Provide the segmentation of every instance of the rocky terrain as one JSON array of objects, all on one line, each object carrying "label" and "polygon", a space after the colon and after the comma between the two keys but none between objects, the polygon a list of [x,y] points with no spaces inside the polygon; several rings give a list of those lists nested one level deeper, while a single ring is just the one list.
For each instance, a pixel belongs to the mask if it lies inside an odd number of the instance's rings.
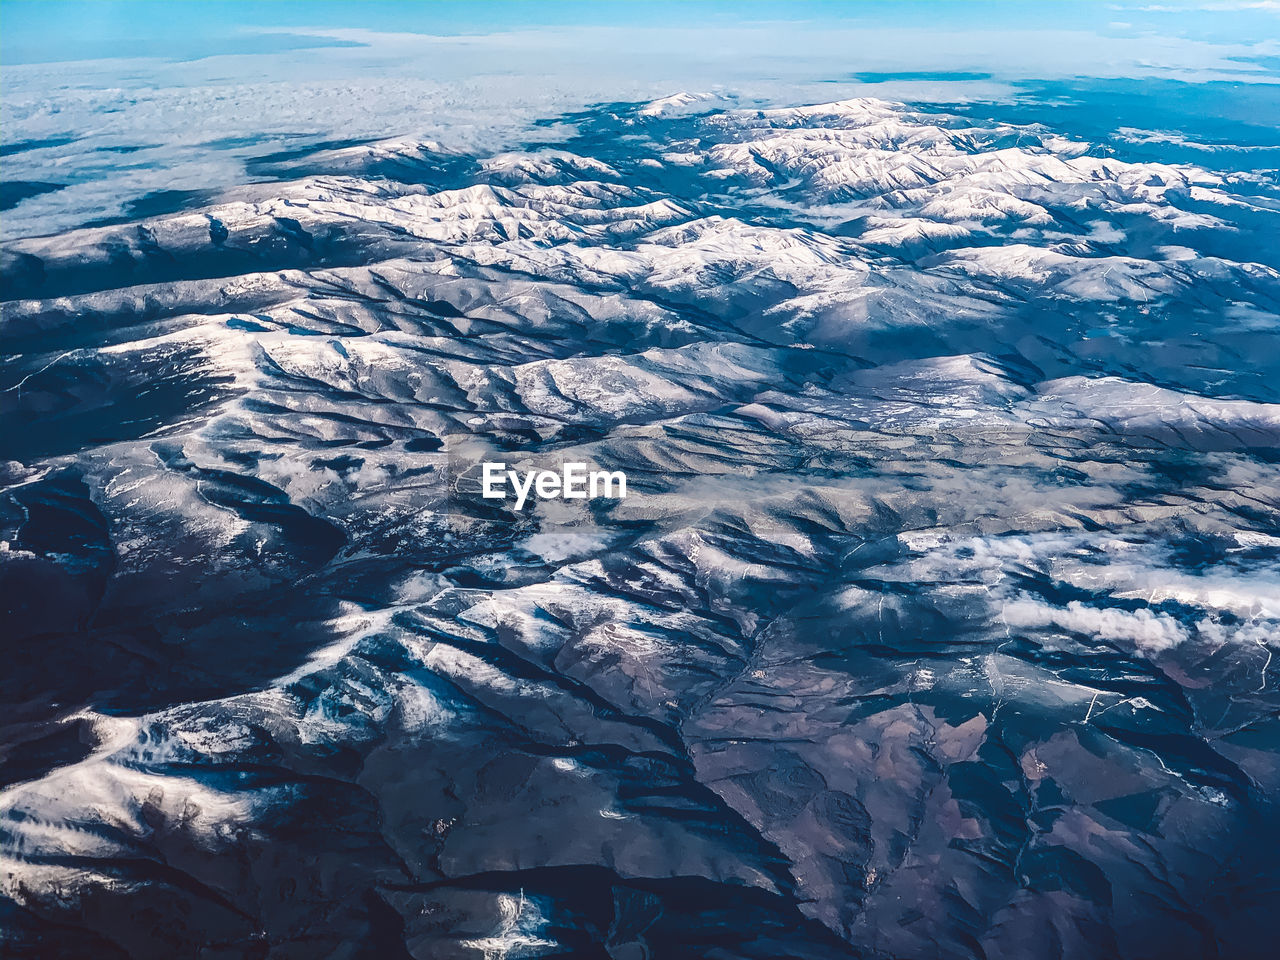
[{"label": "rocky terrain", "polygon": [[[254,183],[149,217],[4,244],[0,562],[5,668],[0,673],[0,946],[16,957],[814,958],[1269,957],[1280,890],[1280,676],[1271,659],[1280,647],[1280,193],[1273,174],[1131,159],[1053,130],[871,100],[753,111],[685,94],[578,114],[563,147],[482,157],[406,140],[357,143],[261,158]],[[484,458],[525,465],[581,461],[628,473],[628,498],[514,510],[460,494],[458,479]]]}]

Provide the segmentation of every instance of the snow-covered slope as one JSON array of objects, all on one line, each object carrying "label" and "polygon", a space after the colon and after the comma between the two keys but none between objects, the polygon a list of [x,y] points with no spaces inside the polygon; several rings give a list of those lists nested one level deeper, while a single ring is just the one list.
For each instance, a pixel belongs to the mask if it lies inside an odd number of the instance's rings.
[{"label": "snow-covered slope", "polygon": [[[263,182],[225,192],[202,207],[5,245],[0,582],[7,614],[0,728],[0,880],[8,942],[37,956],[355,956],[360,943],[400,956],[825,957],[1250,956],[1269,929],[1280,774],[1274,653],[1280,630],[1280,317],[1275,188],[1190,165],[1124,161],[1046,127],[985,123],[872,99],[756,112],[699,93],[586,115],[564,149],[470,157],[430,144],[388,140],[262,162]],[[512,514],[464,494],[467,472],[495,457],[523,467],[581,461],[628,472],[628,499]]]}]

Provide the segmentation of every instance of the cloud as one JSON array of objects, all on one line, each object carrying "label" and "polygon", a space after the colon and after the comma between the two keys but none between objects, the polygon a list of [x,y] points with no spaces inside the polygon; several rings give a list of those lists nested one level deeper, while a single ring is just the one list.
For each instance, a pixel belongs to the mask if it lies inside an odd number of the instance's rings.
[{"label": "cloud", "polygon": [[1104,640],[1131,643],[1145,652],[1156,653],[1174,648],[1189,638],[1186,628],[1171,616],[1142,609],[1131,612],[1119,609],[1090,607],[1078,601],[1071,601],[1064,609],[1027,598],[1005,604],[1003,615],[1008,626],[1035,628],[1054,627]]}]

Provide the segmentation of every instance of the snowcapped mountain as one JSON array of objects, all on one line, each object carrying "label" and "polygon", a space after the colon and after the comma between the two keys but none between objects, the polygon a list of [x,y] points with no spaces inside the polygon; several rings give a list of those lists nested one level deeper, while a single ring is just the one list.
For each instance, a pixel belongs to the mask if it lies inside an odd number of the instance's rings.
[{"label": "snowcapped mountain", "polygon": [[[0,921],[17,956],[805,957],[1263,957],[1276,903],[1280,600],[1280,192],[1269,175],[1131,158],[1054,129],[867,99],[757,111],[709,94],[684,94],[575,115],[576,134],[558,148],[482,156],[400,139],[263,158],[251,183],[152,216],[4,244],[0,582],[7,635],[0,745]],[[628,474],[628,498],[514,511],[458,495],[458,475],[496,456],[514,464],[585,462]]]}]

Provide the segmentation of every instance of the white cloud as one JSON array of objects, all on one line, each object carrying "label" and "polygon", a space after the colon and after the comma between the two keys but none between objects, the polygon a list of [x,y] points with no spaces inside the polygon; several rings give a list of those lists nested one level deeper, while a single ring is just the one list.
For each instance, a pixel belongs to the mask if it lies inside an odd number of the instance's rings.
[{"label": "white cloud", "polygon": [[1013,601],[1005,605],[1003,613],[1005,621],[1012,627],[1054,627],[1107,640],[1131,643],[1145,652],[1156,653],[1171,649],[1188,639],[1187,629],[1172,617],[1143,608],[1132,612],[1119,609],[1090,607],[1078,601],[1070,601],[1064,609],[1027,598]]}]

